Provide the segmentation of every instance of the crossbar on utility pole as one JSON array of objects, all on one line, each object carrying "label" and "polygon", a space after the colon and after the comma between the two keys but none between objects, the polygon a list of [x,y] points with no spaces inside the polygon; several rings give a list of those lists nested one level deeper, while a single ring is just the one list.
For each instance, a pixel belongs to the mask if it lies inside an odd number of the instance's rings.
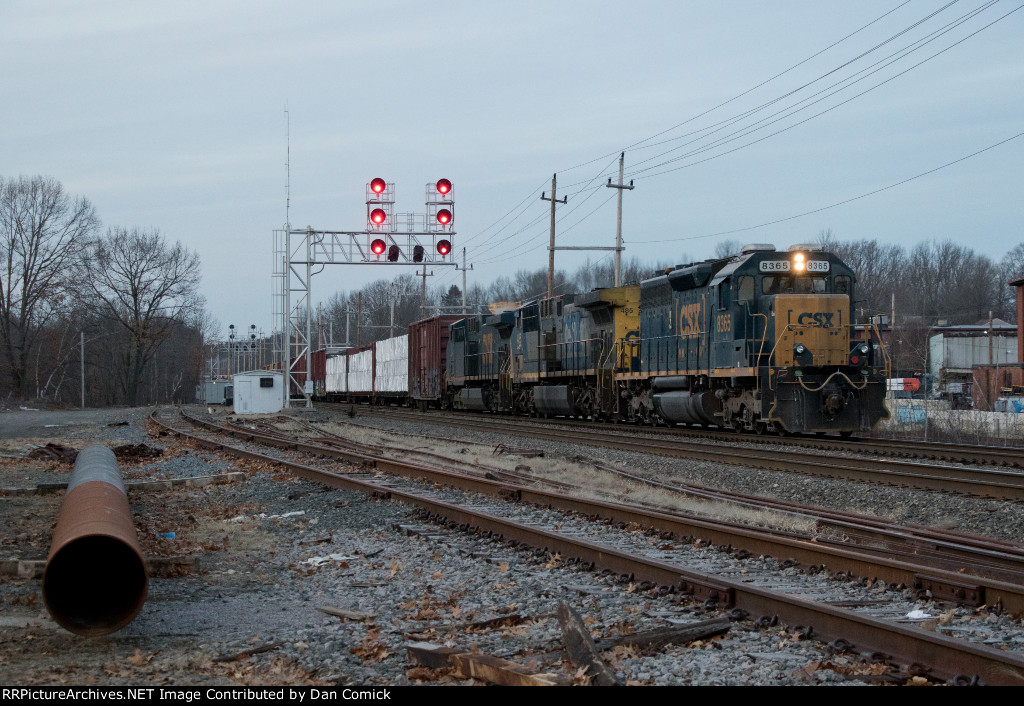
[{"label": "crossbar on utility pole", "polygon": [[555,239],[555,227],[556,225],[555,212],[556,203],[567,204],[567,196],[560,201],[556,197],[557,174],[553,174],[551,190],[553,195],[548,199],[542,191],[541,200],[551,201],[550,216],[550,233],[549,256],[549,262],[547,282],[547,298],[553,297],[554,275]]},{"label": "crossbar on utility pole", "polygon": [[623,249],[622,244],[622,191],[635,189],[632,179],[628,186],[623,184],[624,174],[624,152],[620,154],[619,167],[618,184],[612,184],[610,176],[605,187],[618,189],[617,225],[616,232],[614,286],[618,288],[621,284],[621,253]]}]

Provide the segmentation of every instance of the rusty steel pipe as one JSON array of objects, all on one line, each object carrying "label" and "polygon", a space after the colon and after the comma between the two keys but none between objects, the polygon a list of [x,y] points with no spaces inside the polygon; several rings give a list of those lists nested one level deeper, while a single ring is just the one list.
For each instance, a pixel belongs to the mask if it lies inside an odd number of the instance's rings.
[{"label": "rusty steel pipe", "polygon": [[78,454],[65,498],[62,504],[43,577],[42,592],[45,605],[54,621],[71,632],[85,636],[99,636],[113,633],[127,625],[137,616],[145,601],[148,590],[148,575],[115,455],[105,446],[89,446]]}]

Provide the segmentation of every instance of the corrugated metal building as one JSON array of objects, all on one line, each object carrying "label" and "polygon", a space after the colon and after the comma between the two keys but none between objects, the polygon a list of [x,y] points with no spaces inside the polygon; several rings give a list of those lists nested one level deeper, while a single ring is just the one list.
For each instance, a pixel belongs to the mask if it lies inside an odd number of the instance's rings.
[{"label": "corrugated metal building", "polygon": [[936,377],[940,389],[945,389],[949,382],[970,382],[973,368],[978,365],[1004,365],[1018,362],[1017,327],[999,319],[994,319],[990,335],[988,321],[971,325],[935,327],[929,339],[929,372]]}]

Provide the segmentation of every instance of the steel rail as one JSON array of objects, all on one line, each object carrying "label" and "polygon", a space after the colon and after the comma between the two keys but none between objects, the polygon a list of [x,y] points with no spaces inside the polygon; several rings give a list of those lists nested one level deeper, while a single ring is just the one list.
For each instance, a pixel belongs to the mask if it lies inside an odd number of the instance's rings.
[{"label": "steel rail", "polygon": [[[522,500],[532,504],[569,510],[590,516],[611,518],[623,524],[633,523],[682,536],[700,534],[717,544],[735,546],[753,553],[787,557],[791,561],[812,566],[830,564],[833,569],[867,577],[880,578],[888,583],[905,584],[931,593],[935,598],[973,605],[998,603],[1013,611],[1024,610],[1024,588],[1020,581],[1021,562],[1017,556],[1000,556],[994,551],[942,543],[941,538],[931,539],[930,543],[952,554],[939,560],[920,551],[930,545],[920,543],[923,538],[888,532],[886,545],[875,549],[848,547],[778,532],[763,532],[739,524],[707,520],[654,508],[625,505],[617,502],[567,497],[565,493],[508,485],[477,476],[455,473],[375,454],[319,446],[279,435],[270,435],[236,427],[226,427],[181,413],[189,422],[213,431],[255,442],[321,457],[332,457],[402,476],[427,477],[467,490]],[[896,545],[902,540],[910,545],[901,547],[900,556],[894,556]],[[990,565],[1000,558],[998,571]],[[956,560],[960,563],[950,567],[949,562]]]},{"label": "steel rail", "polygon": [[[791,625],[810,625],[821,639],[845,639],[861,650],[883,653],[905,664],[931,665],[936,675],[946,679],[965,674],[977,676],[982,683],[997,685],[1024,685],[1024,656],[938,635],[912,626],[900,625],[832,606],[765,590],[740,582],[643,557],[570,536],[521,524],[467,507],[430,498],[377,483],[268,456],[195,436],[156,420],[173,433],[191,438],[201,445],[245,457],[282,465],[301,477],[333,487],[364,491],[377,496],[401,500],[421,507],[433,515],[467,529],[496,534],[509,541],[526,544],[580,560],[588,564],[703,597],[724,607],[735,606],[752,615],[775,615]],[[527,502],[579,511],[588,506],[604,517],[608,512],[624,521],[648,522],[650,517],[633,508],[574,500],[482,480],[472,480],[471,485],[490,488],[490,494]],[[430,469],[374,459],[377,469],[392,473],[392,467],[404,466],[403,476],[430,477]],[[195,420],[201,425],[220,429],[215,425]],[[864,564],[878,567],[873,558]],[[1019,592],[1021,587],[1008,587]]]},{"label": "steel rail", "polygon": [[556,442],[570,443],[678,458],[686,458],[777,471],[793,472],[824,477],[858,480],[929,490],[951,491],[963,494],[1018,501],[1024,499],[1024,472],[928,464],[892,459],[830,457],[799,451],[773,451],[767,456],[763,450],[737,447],[727,448],[707,443],[681,443],[672,439],[640,438],[625,432],[612,432],[590,424],[588,434],[582,435],[575,429],[563,429],[495,416],[488,420],[448,416],[442,421],[432,422],[493,433],[497,431]]},{"label": "steel rail", "polygon": [[[904,556],[917,563],[925,561],[932,567],[1015,584],[1024,583],[1024,547],[1013,543],[934,530],[926,527],[908,527],[866,516],[801,505],[787,501],[720,491],[699,486],[666,483],[634,474],[598,463],[593,463],[596,468],[629,480],[693,497],[710,499],[761,510],[773,510],[814,520],[818,524],[819,532],[816,542],[883,556],[890,558]],[[572,486],[538,477],[528,477],[491,470],[491,474],[518,482],[528,481],[569,490]],[[347,448],[381,455],[382,447],[352,442],[332,433],[327,441],[334,445],[342,444]],[[984,594],[958,587],[950,598],[969,603],[968,594],[980,599]],[[267,433],[290,443],[296,441],[264,422],[261,427]],[[450,460],[441,455],[417,451],[423,458],[437,459],[452,465]],[[830,540],[820,531],[826,529],[833,533],[841,533],[843,541]],[[304,421],[304,430],[316,434],[328,433]],[[680,514],[648,503],[645,508],[670,514]],[[461,462],[454,465],[468,466],[478,471],[480,467]],[[921,589],[932,590],[931,581]],[[789,535],[799,539],[803,536]]]},{"label": "steel rail", "polygon": [[[679,426],[661,427],[618,424],[612,428],[630,427],[650,435],[730,443],[748,443],[760,445],[777,445],[796,446],[827,451],[841,451],[853,453],[872,453],[886,456],[910,458],[928,458],[947,461],[1024,468],[1024,447],[974,445],[943,442],[932,442],[864,437],[843,438],[793,435],[781,436],[751,434],[732,431]],[[594,429],[595,421],[562,418],[548,419],[513,417],[488,413],[460,411],[457,415],[471,418],[528,421],[534,424]],[[423,419],[424,413],[402,408],[344,403],[321,403],[322,406],[353,406],[361,412],[374,414],[403,416]]]}]

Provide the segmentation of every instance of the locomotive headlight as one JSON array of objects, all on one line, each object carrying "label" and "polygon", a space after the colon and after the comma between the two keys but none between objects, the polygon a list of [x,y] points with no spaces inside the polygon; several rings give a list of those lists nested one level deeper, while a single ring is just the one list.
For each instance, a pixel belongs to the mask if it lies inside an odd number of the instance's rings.
[{"label": "locomotive headlight", "polygon": [[793,257],[793,264],[794,270],[798,271],[802,271],[806,269],[805,254],[798,252]]},{"label": "locomotive headlight", "polygon": [[859,348],[860,353],[863,355],[867,355],[869,351],[869,348],[867,344],[862,344]]},{"label": "locomotive headlight", "polygon": [[797,344],[794,349],[796,354],[801,355],[806,352],[806,347],[802,344]]}]

